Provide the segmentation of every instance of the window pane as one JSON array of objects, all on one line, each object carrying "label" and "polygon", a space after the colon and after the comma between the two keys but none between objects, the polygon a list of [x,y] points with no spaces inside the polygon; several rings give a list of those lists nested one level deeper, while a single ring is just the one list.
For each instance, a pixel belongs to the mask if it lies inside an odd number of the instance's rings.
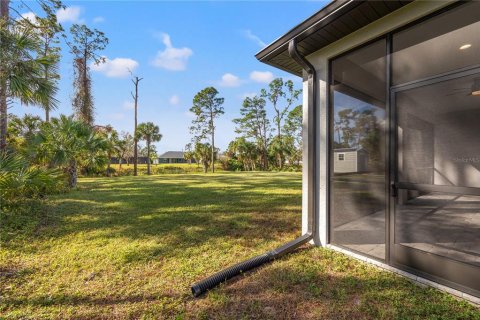
[{"label": "window pane", "polygon": [[440,74],[457,69],[480,64],[480,2],[473,1],[419,24],[401,32],[394,34],[393,39],[392,71],[393,83],[395,85]]},{"label": "window pane", "polygon": [[398,173],[400,182],[437,185],[453,191],[441,192],[429,192],[414,190],[399,190],[395,215],[395,243],[467,263],[480,266],[480,196],[464,195],[459,187],[480,188],[480,96],[471,95],[472,85],[480,76],[477,74],[423,86],[398,93],[396,97],[398,124],[397,130],[398,148]]},{"label": "window pane", "polygon": [[386,89],[385,76],[385,63],[386,41],[383,39],[370,45],[338,58],[332,62],[333,115],[330,134],[333,138],[333,158],[331,182],[330,225],[331,242],[381,259],[385,259],[385,94]]},{"label": "window pane", "polygon": [[399,149],[398,171],[399,181],[406,182],[464,187],[480,187],[480,96],[470,95],[472,84],[480,78],[480,74],[477,74],[405,91],[398,93],[396,97],[398,124],[397,130]]}]

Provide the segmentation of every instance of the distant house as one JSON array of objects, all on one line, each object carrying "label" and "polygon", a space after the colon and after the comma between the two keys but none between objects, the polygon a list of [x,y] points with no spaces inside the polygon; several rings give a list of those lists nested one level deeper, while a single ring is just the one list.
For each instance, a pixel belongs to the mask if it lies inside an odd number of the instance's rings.
[{"label": "distant house", "polygon": [[364,172],[368,171],[368,153],[365,149],[361,148],[341,148],[337,149],[334,149],[334,173],[347,173]]},{"label": "distant house", "polygon": [[[184,152],[182,151],[169,151],[159,156],[158,161],[158,163],[188,163],[188,162],[184,157]],[[194,160],[191,161],[194,162]]]},{"label": "distant house", "polygon": [[[121,160],[122,165],[123,164],[128,164],[126,163],[133,164],[134,160],[133,157],[128,159],[128,162],[127,159],[120,159],[116,157],[112,157],[111,160],[111,164],[119,164]],[[139,156],[138,155],[138,159],[137,163],[140,164],[147,164],[147,157]],[[152,163],[154,163],[153,161]]]}]

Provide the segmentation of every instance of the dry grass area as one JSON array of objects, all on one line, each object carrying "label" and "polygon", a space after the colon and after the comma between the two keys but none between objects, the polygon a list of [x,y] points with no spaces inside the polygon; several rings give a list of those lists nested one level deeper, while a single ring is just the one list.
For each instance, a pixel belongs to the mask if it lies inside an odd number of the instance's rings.
[{"label": "dry grass area", "polygon": [[329,250],[318,248],[306,248],[229,282],[197,299],[191,297],[189,285],[225,267],[275,247],[299,235],[301,204],[301,175],[296,173],[223,173],[214,175],[197,174],[81,179],[79,190],[50,198],[44,206],[35,206],[27,213],[2,213],[0,260],[0,318],[11,319],[306,319],[480,319],[479,309],[433,289],[420,287],[404,279]]}]

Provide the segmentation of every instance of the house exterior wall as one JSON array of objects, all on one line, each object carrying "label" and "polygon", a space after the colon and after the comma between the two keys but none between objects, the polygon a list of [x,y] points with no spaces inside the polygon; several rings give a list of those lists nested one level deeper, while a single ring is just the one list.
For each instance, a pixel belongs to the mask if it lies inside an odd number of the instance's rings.
[{"label": "house exterior wall", "polygon": [[[317,73],[317,93],[308,92],[307,80],[303,85],[304,93],[303,97],[304,113],[304,127],[306,126],[307,110],[307,97],[311,94],[317,94],[317,115],[316,119],[317,154],[309,158],[306,147],[308,143],[308,130],[304,130],[304,163],[308,161],[314,161],[318,172],[316,177],[309,177],[304,164],[303,178],[303,196],[302,229],[305,233],[307,229],[308,215],[306,209],[306,204],[308,192],[307,188],[309,179],[315,179],[317,190],[316,218],[318,222],[317,238],[313,242],[317,245],[326,246],[328,238],[328,184],[329,176],[328,167],[329,155],[328,142],[329,138],[328,107],[328,85],[329,59],[356,47],[407,24],[436,11],[450,4],[455,1],[416,1],[376,21],[353,33],[308,56],[307,59],[315,66]],[[306,73],[303,78],[306,79]]]},{"label": "house exterior wall", "polygon": [[[186,163],[188,163],[188,161],[186,159],[182,158],[159,158],[159,163],[168,164]],[[193,164],[193,161],[192,162]]]}]

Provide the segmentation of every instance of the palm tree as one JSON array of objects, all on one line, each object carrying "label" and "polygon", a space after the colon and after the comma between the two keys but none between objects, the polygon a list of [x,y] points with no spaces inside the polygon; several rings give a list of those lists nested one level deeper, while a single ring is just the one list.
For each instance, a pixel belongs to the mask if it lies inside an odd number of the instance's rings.
[{"label": "palm tree", "polygon": [[118,139],[117,138],[116,143],[114,150],[114,154],[115,156],[118,160],[119,165],[119,169],[121,169],[123,160],[125,157],[127,150],[127,141],[123,139]]},{"label": "palm tree", "polygon": [[197,142],[195,145],[194,154],[197,161],[197,163],[201,163],[202,164],[204,173],[207,173],[208,168],[212,160],[211,145],[208,143],[203,143]]},{"label": "palm tree", "polygon": [[116,130],[114,130],[112,126],[108,125],[103,131],[104,136],[107,146],[107,156],[108,160],[107,165],[107,176],[111,176],[111,158],[118,153],[119,141],[119,139],[118,134]]},{"label": "palm tree", "polygon": [[107,160],[106,153],[108,144],[103,135],[96,132],[87,124],[80,121],[74,120],[72,116],[68,117],[62,114],[59,118],[52,118],[50,123],[46,124],[42,129],[39,136],[41,141],[39,147],[39,153],[44,155],[51,164],[63,167],[69,176],[68,184],[71,189],[77,186],[78,166],[83,166],[89,168],[103,166]]},{"label": "palm tree", "polygon": [[33,138],[34,134],[38,133],[43,122],[40,117],[28,114],[25,114],[23,118],[20,118],[10,113],[9,118],[8,129],[8,133],[9,137],[12,136],[26,140]]},{"label": "palm tree", "polygon": [[[118,156],[122,159],[125,159],[127,163],[128,167],[129,166],[132,158],[134,158],[134,153],[135,144],[133,136],[130,133],[126,132],[122,132],[121,135],[122,139],[120,141],[124,142],[123,143],[121,147],[122,153]],[[122,163],[120,161],[120,169]]]},{"label": "palm tree", "polygon": [[56,62],[56,58],[49,55],[43,55],[41,52],[41,44],[35,30],[34,26],[26,25],[12,25],[11,19],[8,19],[8,1],[2,1],[2,17],[0,17],[0,39],[1,37],[0,50],[2,53],[0,56],[0,150],[6,149],[6,141],[8,121],[8,105],[12,103],[12,99],[18,99],[25,105],[55,105],[59,102],[55,99],[55,95],[58,89],[53,78],[45,78],[44,74],[44,70],[49,68],[53,69]]},{"label": "palm tree", "polygon": [[251,171],[256,169],[256,163],[260,155],[259,151],[260,151],[256,144],[252,142],[246,140],[245,137],[238,137],[231,143],[231,147],[235,153],[239,161],[241,161],[243,165],[245,171]]},{"label": "palm tree", "polygon": [[[56,18],[53,22],[50,18],[44,18],[36,17],[36,23],[39,27],[37,33],[41,42],[41,51],[44,56],[49,56],[54,59],[52,65],[45,65],[43,71],[43,76],[46,81],[52,81],[56,84],[60,78],[59,73],[60,51],[58,34],[62,31],[61,25],[56,22]],[[50,112],[58,108],[57,101],[53,100],[53,101],[47,99],[43,105],[41,105],[45,112],[45,121],[50,122]]]},{"label": "palm tree", "polygon": [[151,122],[143,123],[138,125],[136,135],[137,140],[146,140],[147,156],[147,174],[150,175],[151,173],[150,167],[151,165],[150,155],[151,149],[151,142],[158,142],[162,139],[162,135],[160,134],[159,127],[155,125],[155,124]]}]

